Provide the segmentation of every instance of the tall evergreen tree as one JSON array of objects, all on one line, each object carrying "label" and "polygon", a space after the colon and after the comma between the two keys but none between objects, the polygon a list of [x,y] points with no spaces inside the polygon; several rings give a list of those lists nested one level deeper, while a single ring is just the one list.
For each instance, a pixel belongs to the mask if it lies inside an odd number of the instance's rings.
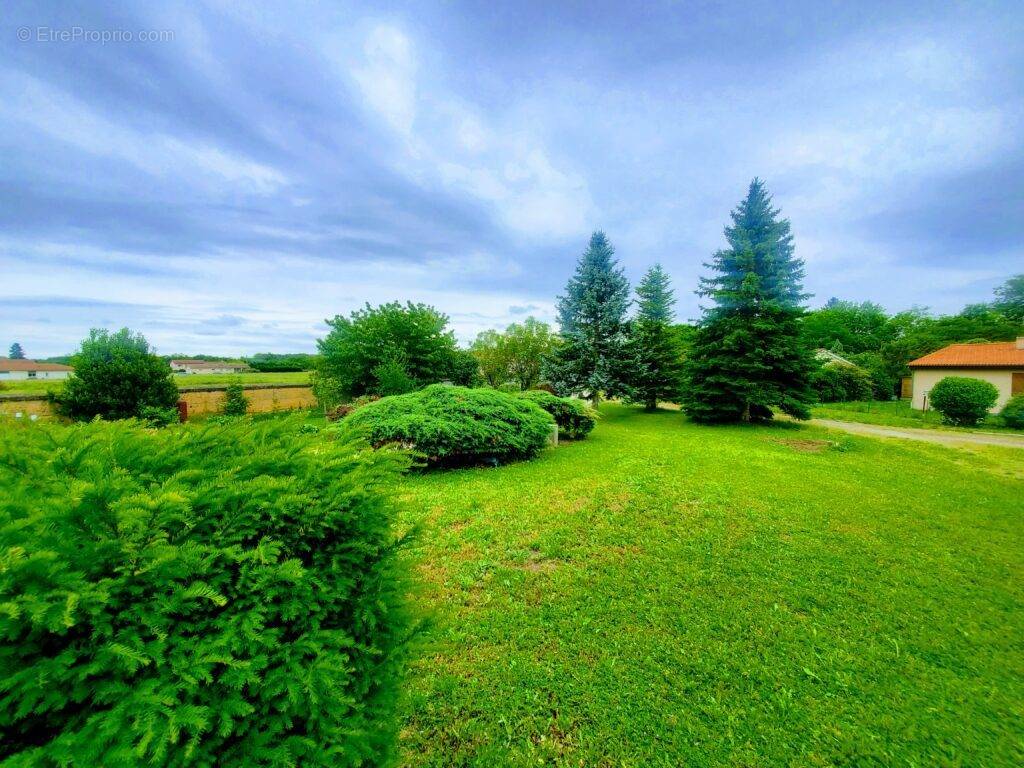
[{"label": "tall evergreen tree", "polygon": [[669,278],[659,264],[655,264],[645,275],[636,289],[638,310],[636,318],[630,326],[628,349],[629,370],[627,379],[629,384],[628,401],[641,404],[648,410],[655,410],[659,401],[677,401],[681,393],[682,369],[682,353],[678,337],[670,325],[675,301]]},{"label": "tall evergreen tree", "polygon": [[780,218],[762,181],[756,178],[751,182],[747,196],[731,214],[732,224],[724,229],[729,248],[717,252],[706,266],[715,274],[702,280],[697,294],[711,298],[715,306],[706,309],[686,364],[687,389],[683,408],[695,421],[707,422],[770,420],[773,406],[797,418],[809,417],[808,405],[814,398],[808,382],[813,365],[809,351],[801,340],[799,322],[803,312],[803,261],[795,257],[789,221]]},{"label": "tall evergreen tree", "polygon": [[579,259],[574,276],[568,281],[565,292],[558,302],[559,323],[564,342],[548,359],[545,369],[545,377],[561,394],[586,393],[597,406],[602,393],[612,397],[624,393],[623,371],[626,351],[625,316],[629,303],[629,283],[614,257],[614,250],[603,231],[593,232],[588,248]]},{"label": "tall evergreen tree", "polygon": [[14,342],[11,346],[9,352],[9,359],[25,359],[24,351],[22,347],[19,342]]},{"label": "tall evergreen tree", "polygon": [[636,301],[638,309],[637,319],[667,324],[672,322],[674,313],[673,308],[675,303],[674,292],[671,288],[669,276],[657,262],[646,273],[636,288]]}]

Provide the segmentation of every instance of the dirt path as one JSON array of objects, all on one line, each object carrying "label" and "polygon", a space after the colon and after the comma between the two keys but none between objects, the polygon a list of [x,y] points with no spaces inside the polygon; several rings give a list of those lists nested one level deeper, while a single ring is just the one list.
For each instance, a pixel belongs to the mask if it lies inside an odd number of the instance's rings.
[{"label": "dirt path", "polygon": [[1024,449],[1024,436],[983,433],[960,432],[885,426],[825,419],[811,419],[810,424],[842,430],[856,434],[917,440],[945,445],[980,444],[1019,448]]}]

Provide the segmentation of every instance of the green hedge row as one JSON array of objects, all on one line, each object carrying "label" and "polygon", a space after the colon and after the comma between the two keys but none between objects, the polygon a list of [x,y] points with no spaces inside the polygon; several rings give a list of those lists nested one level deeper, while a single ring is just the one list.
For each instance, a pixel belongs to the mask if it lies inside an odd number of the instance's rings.
[{"label": "green hedge row", "polygon": [[518,393],[518,396],[533,402],[552,415],[558,426],[560,436],[569,439],[582,439],[586,437],[596,424],[597,413],[583,401],[572,398],[560,397],[542,390],[529,390]]},{"label": "green hedge row", "polygon": [[93,423],[72,427],[0,424],[0,762],[4,766],[347,766],[380,764],[393,747],[396,686],[408,627],[399,593],[406,588],[396,565],[389,489],[408,462],[401,454],[373,452],[329,434],[301,434],[299,420],[287,419],[146,430],[137,422]]}]

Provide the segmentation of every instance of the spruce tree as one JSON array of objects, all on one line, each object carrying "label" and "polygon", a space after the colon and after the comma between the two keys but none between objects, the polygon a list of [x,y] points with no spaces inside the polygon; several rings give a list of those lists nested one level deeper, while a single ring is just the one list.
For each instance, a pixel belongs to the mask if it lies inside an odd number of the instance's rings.
[{"label": "spruce tree", "polygon": [[19,342],[14,342],[11,346],[8,355],[10,359],[25,359],[24,351],[22,347]]},{"label": "spruce tree", "polygon": [[637,315],[638,319],[667,324],[673,321],[674,293],[670,286],[670,279],[659,263],[655,263],[646,273],[636,289],[638,311]]},{"label": "spruce tree", "polygon": [[625,316],[629,303],[629,283],[614,257],[614,250],[603,231],[593,232],[588,248],[579,259],[574,275],[567,284],[564,296],[559,298],[558,309],[560,328],[564,343],[549,357],[545,369],[546,378],[562,394],[586,393],[597,406],[602,394],[616,396],[625,393],[624,374],[626,349]]},{"label": "spruce tree", "polygon": [[780,218],[762,181],[756,178],[751,182],[747,196],[731,214],[732,224],[724,229],[729,248],[717,252],[705,266],[715,271],[711,277],[703,278],[697,294],[711,298],[715,305],[706,309],[686,364],[687,389],[683,409],[697,422],[722,422],[771,419],[773,406],[797,418],[809,418],[808,406],[814,399],[808,382],[813,366],[809,351],[801,341],[799,322],[803,312],[801,305],[807,297],[802,288],[803,261],[795,257],[789,221]]},{"label": "spruce tree", "polygon": [[628,350],[629,370],[628,375],[629,391],[627,397],[628,401],[641,404],[648,410],[656,410],[658,401],[677,401],[681,391],[682,369],[682,355],[677,336],[670,325],[675,301],[668,276],[659,264],[655,264],[645,275],[636,289],[638,313],[630,328]]}]

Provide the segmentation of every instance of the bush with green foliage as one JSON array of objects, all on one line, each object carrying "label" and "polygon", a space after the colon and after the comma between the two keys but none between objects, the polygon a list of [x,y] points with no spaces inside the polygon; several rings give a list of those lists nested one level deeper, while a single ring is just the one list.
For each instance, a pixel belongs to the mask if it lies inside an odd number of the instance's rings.
[{"label": "bush with green foliage", "polygon": [[[453,332],[448,327],[448,317],[428,305],[393,302],[375,307],[368,305],[347,317],[339,316],[327,321],[332,331],[317,343],[321,356],[317,369],[318,376],[331,381],[343,400],[365,394],[382,394],[380,375],[384,375],[388,384],[395,382],[394,365],[402,365],[402,375],[416,388],[464,375],[466,363],[456,346]],[[384,364],[391,364],[387,369],[380,368]]]},{"label": "bush with green foliage", "polygon": [[302,417],[188,425],[172,430],[146,430],[136,422],[93,423],[71,427],[8,423],[0,426],[0,688],[0,763],[6,766],[364,766],[385,763],[394,744],[397,683],[409,627],[402,596],[407,587],[397,562],[390,489],[409,461],[399,453],[375,453],[333,434],[301,434]]},{"label": "bush with green foliage", "polygon": [[222,410],[222,414],[229,416],[243,416],[247,413],[249,402],[244,393],[244,388],[240,380],[232,380],[226,388]]},{"label": "bush with green foliage", "polygon": [[145,338],[124,328],[114,333],[101,329],[93,329],[73,359],[74,372],[64,383],[62,388],[51,396],[59,413],[74,420],[90,420],[98,416],[105,419],[122,419],[143,417],[145,408],[169,409],[175,407],[178,400],[178,390],[168,362],[154,354]]},{"label": "bush with green foliage", "polygon": [[958,426],[975,426],[985,418],[998,399],[998,391],[994,385],[989,382],[969,377],[945,377],[933,386],[927,396],[930,406],[941,413],[945,423]]},{"label": "bush with green foliage", "polygon": [[1013,429],[1024,429],[1024,394],[1012,397],[1001,410],[1000,415],[1005,425]]},{"label": "bush with green foliage", "polygon": [[530,390],[518,393],[518,396],[536,404],[551,415],[558,426],[560,436],[567,439],[582,439],[586,437],[596,424],[597,412],[583,401],[572,398],[563,398],[541,390]]},{"label": "bush with green foliage", "polygon": [[825,403],[870,400],[874,394],[870,375],[860,367],[833,362],[822,366],[811,375],[811,385],[817,394],[819,401]]},{"label": "bush with green foliage", "polygon": [[454,465],[492,460],[503,461],[532,457],[546,445],[554,424],[552,416],[535,404],[517,396],[486,388],[474,389],[444,385],[433,385],[419,391],[380,399],[355,411],[336,426],[344,433],[364,433],[375,447],[394,446],[413,450],[426,457],[428,463],[438,465]]}]

